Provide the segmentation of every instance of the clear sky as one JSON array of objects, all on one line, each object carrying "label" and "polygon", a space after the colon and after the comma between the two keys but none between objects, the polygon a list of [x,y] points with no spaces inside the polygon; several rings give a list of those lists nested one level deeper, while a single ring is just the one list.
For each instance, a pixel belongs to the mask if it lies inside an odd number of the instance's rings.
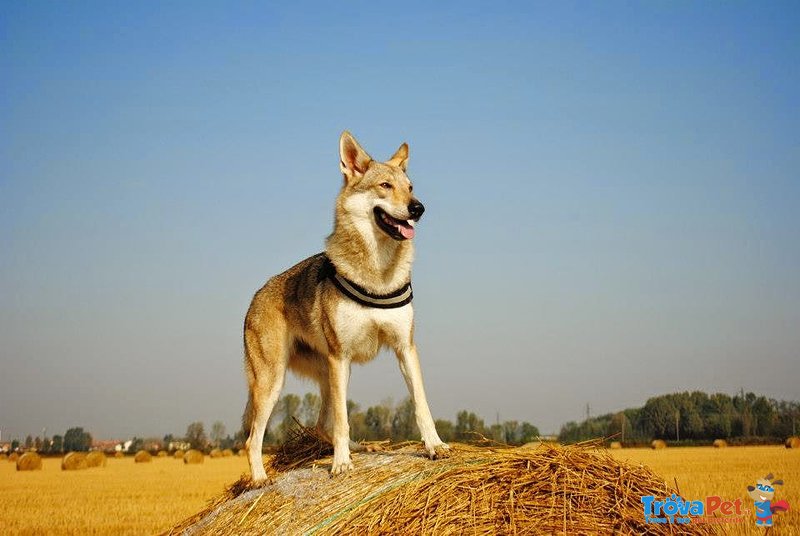
[{"label": "clear sky", "polygon": [[[464,407],[488,420],[528,420],[547,433],[583,416],[587,402],[595,414],[643,404],[649,396],[689,389],[734,393],[742,388],[780,399],[800,399],[800,9],[797,2],[441,2],[365,3],[103,2],[3,2],[0,8],[0,424],[3,437],[61,433],[78,424],[101,438],[182,434],[190,421],[224,421],[230,433],[237,429],[247,392],[242,367],[241,325],[252,294],[270,276],[323,249],[339,187],[338,135],[349,128],[374,157],[387,159],[404,140],[410,144],[410,175],[427,210],[418,230],[414,278],[417,336],[432,412],[450,420]],[[407,395],[395,359],[386,353],[353,372],[349,396],[364,406]],[[290,379],[286,391],[303,393],[313,385]]]}]

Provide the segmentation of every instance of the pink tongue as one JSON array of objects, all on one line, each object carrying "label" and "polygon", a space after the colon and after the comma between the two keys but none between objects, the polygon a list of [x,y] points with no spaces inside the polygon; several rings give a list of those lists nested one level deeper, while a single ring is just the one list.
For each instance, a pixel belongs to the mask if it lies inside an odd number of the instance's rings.
[{"label": "pink tongue", "polygon": [[408,225],[401,224],[397,226],[400,232],[404,238],[409,239],[413,238],[415,234],[415,229]]}]

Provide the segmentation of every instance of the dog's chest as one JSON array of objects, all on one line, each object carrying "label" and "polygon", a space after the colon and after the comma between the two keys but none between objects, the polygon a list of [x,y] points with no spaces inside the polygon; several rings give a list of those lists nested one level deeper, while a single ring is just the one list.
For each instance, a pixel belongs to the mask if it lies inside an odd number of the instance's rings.
[{"label": "dog's chest", "polygon": [[349,355],[351,361],[362,362],[370,360],[376,356],[381,347],[385,346],[397,349],[410,344],[413,321],[413,307],[409,304],[399,308],[389,309],[369,308],[348,300],[340,302],[337,306],[335,318],[335,329],[337,338],[343,352]]}]

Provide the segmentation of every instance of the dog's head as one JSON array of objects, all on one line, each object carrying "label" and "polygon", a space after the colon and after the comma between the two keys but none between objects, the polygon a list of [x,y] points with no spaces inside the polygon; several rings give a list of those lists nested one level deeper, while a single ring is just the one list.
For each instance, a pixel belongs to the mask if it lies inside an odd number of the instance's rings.
[{"label": "dog's head", "polygon": [[379,162],[372,159],[349,132],[344,131],[340,139],[340,165],[344,178],[344,184],[339,197],[338,208],[350,217],[362,222],[370,221],[378,236],[384,235],[399,241],[413,239],[416,225],[425,210],[423,204],[412,195],[413,186],[406,173],[409,152],[407,143],[403,143],[391,158],[385,162]]}]

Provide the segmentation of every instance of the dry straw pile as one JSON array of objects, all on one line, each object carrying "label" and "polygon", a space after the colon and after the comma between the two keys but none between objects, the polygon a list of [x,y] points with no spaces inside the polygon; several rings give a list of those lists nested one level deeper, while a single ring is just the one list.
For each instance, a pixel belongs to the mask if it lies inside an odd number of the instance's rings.
[{"label": "dry straw pile", "polygon": [[330,477],[330,447],[313,438],[278,451],[270,468],[270,484],[254,488],[246,478],[239,480],[204,510],[175,527],[166,534],[220,535],[303,534],[442,534],[710,534],[711,528],[701,525],[645,525],[641,502],[642,495],[670,496],[674,491],[647,468],[627,465],[593,446],[563,446],[545,444],[536,449],[453,445],[451,457],[430,461],[418,443],[406,443],[380,451],[353,454],[354,471],[335,477]]},{"label": "dry straw pile", "polygon": [[180,449],[179,449],[174,452],[173,456],[175,459],[179,459],[179,460],[184,458],[184,451]]},{"label": "dry straw pile", "polygon": [[192,449],[185,452],[183,456],[183,462],[186,464],[202,464],[204,461],[204,457],[203,453],[194,449]]},{"label": "dry straw pile", "polygon": [[16,462],[16,467],[17,471],[25,471],[42,470],[42,459],[36,452],[27,452],[18,458]]},{"label": "dry straw pile", "polygon": [[100,467],[105,467],[107,463],[107,458],[104,452],[98,451],[93,451],[88,453],[86,457],[86,461],[89,468]]},{"label": "dry straw pile", "polygon": [[62,470],[79,470],[88,469],[87,456],[85,452],[70,452],[66,454],[62,460],[61,467]]},{"label": "dry straw pile", "polygon": [[622,446],[621,442],[617,441],[612,441],[609,446],[610,449],[620,449],[623,447]]},{"label": "dry straw pile", "polygon": [[667,448],[667,445],[665,441],[660,439],[656,439],[651,442],[651,448],[654,449],[658,450],[659,449],[663,449]]},{"label": "dry straw pile", "polygon": [[726,440],[722,439],[715,439],[713,442],[713,447],[716,448],[724,448],[728,447],[728,444]]},{"label": "dry straw pile", "polygon": [[786,439],[785,443],[785,447],[788,448],[796,449],[800,448],[800,437],[790,437]]},{"label": "dry straw pile", "polygon": [[135,463],[147,463],[152,462],[152,455],[148,451],[144,450],[139,450],[135,455],[134,459]]}]

